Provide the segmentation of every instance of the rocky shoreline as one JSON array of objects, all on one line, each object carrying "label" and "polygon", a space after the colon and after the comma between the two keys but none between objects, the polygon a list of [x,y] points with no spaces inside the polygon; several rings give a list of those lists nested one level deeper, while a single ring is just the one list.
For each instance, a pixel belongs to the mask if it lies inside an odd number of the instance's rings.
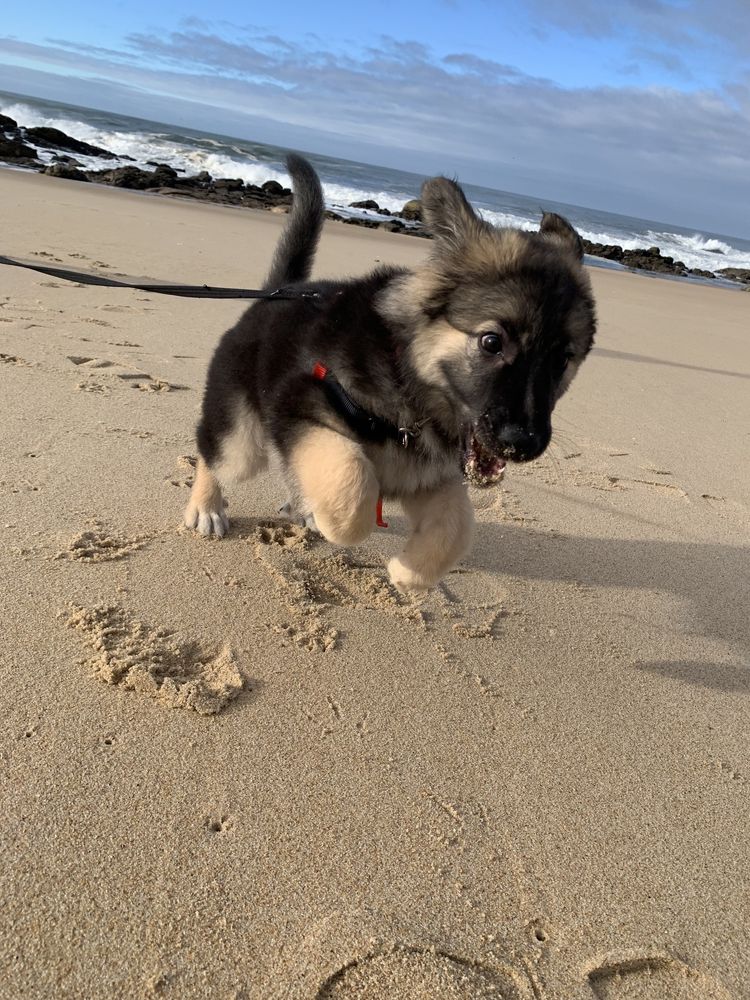
[{"label": "rocky shoreline", "polygon": [[[25,128],[8,116],[0,115],[0,163],[39,171],[48,175],[84,182],[93,182],[169,196],[182,196],[215,203],[287,213],[292,199],[292,191],[272,179],[259,186],[245,183],[242,179],[215,179],[207,171],[185,177],[169,165],[149,161],[150,171],[123,162],[132,159],[76,139],[57,129],[47,127]],[[591,256],[611,261],[628,268],[680,277],[721,278],[750,287],[750,269],[729,267],[710,270],[689,267],[683,262],[661,253],[659,247],[624,249],[618,245],[594,243],[584,239],[584,251]],[[350,208],[373,213],[373,217],[347,216],[331,211],[326,212],[327,217],[347,224],[430,238],[421,224],[421,208],[418,200],[409,201],[396,213],[382,207],[372,200],[351,203]],[[113,161],[114,165],[95,170],[88,169],[75,158],[75,154]],[[51,162],[44,162],[37,153],[40,148],[52,152]]]}]

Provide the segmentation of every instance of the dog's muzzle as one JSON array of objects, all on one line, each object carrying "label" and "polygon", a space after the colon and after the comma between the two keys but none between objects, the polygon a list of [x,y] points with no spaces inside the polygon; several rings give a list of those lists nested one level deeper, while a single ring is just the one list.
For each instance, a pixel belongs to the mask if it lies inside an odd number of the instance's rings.
[{"label": "dog's muzzle", "polygon": [[485,488],[494,485],[502,479],[505,471],[506,463],[505,459],[489,450],[484,446],[474,427],[468,433],[464,451],[463,466],[464,473],[467,479],[472,485]]},{"label": "dog's muzzle", "polygon": [[546,430],[541,432],[535,429],[529,429],[517,424],[505,424],[495,438],[495,445],[498,455],[507,460],[517,462],[527,462],[539,457],[544,451],[549,443],[551,433]]}]

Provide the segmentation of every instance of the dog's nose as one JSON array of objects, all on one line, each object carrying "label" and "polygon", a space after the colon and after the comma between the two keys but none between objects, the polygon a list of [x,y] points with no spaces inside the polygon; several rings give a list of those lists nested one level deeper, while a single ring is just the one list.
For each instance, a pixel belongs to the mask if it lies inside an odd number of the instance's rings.
[{"label": "dog's nose", "polygon": [[544,451],[549,439],[537,431],[517,424],[505,424],[498,436],[498,443],[502,456],[510,460],[522,462],[531,460],[539,456]]}]

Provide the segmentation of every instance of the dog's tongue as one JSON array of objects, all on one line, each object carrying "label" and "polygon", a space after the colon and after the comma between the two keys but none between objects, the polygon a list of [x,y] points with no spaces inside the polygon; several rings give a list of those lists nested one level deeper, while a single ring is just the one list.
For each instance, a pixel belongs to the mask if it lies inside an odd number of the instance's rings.
[{"label": "dog's tongue", "polygon": [[487,487],[495,484],[503,478],[506,465],[505,460],[490,453],[484,448],[473,431],[468,436],[463,462],[463,468],[466,478],[470,484],[479,487]]}]

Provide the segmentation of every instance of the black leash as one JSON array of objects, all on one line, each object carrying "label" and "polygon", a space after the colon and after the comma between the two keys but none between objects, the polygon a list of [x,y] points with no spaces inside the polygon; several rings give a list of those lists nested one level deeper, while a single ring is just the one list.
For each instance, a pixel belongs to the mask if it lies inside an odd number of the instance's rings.
[{"label": "black leash", "polygon": [[27,263],[0,255],[0,264],[28,269],[68,281],[97,286],[128,288],[149,292],[185,297],[228,299],[274,299],[283,300],[320,298],[320,293],[310,290],[293,288],[269,290],[243,289],[219,287],[127,282],[88,273]]}]

